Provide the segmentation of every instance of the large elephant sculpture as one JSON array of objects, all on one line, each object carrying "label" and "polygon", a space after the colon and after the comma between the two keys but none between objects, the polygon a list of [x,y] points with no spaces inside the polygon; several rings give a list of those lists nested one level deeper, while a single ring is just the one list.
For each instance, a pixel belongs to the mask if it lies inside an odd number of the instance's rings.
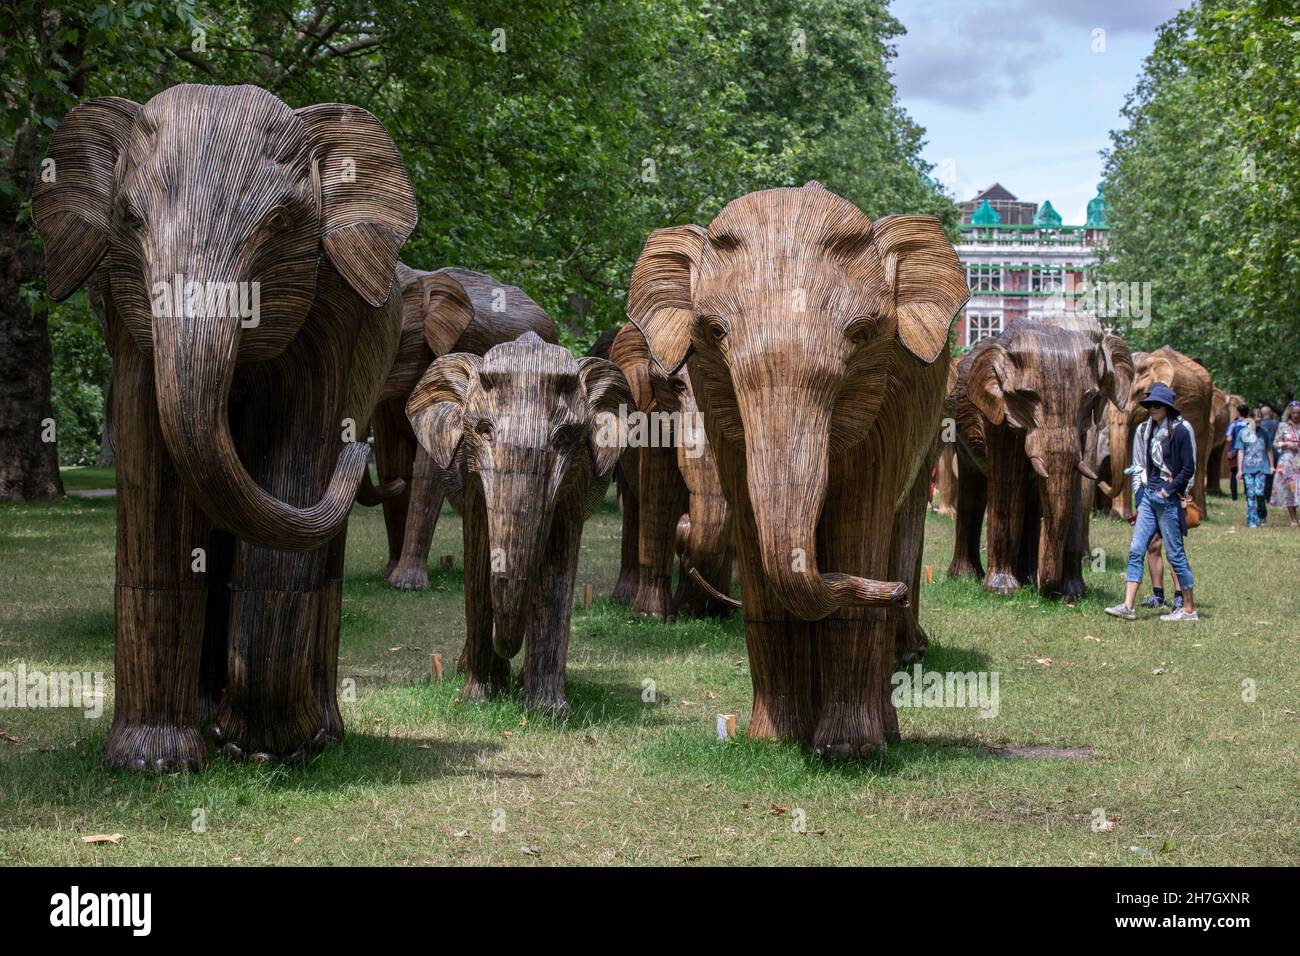
[{"label": "large elephant sculpture", "polygon": [[201,727],[208,722],[230,757],[293,759],[343,733],[335,690],[345,526],[368,456],[364,433],[397,348],[401,321],[395,272],[398,253],[416,223],[416,204],[404,165],[382,124],[362,108],[329,103],[295,110],[259,87],[180,85],[140,104],[113,96],[89,100],[70,111],[53,133],[48,155],[54,175],[33,193],[33,214],[45,240],[49,294],[62,300],[106,262],[110,276],[117,503],[115,709],[102,756],[111,765],[158,772],[201,768],[208,754]]},{"label": "large elephant sculpture", "polygon": [[1113,500],[1111,516],[1125,520],[1133,511],[1131,481],[1124,471],[1132,461],[1132,437],[1136,428],[1149,414],[1140,403],[1152,384],[1163,381],[1176,392],[1180,414],[1192,426],[1196,447],[1196,473],[1189,491],[1202,515],[1206,515],[1205,492],[1207,463],[1212,445],[1211,430],[1213,415],[1213,387],[1210,375],[1203,365],[1167,345],[1153,352],[1137,352],[1132,355],[1135,370],[1127,411],[1113,406],[1107,413],[1111,466],[1109,483],[1099,482],[1098,487]]},{"label": "large elephant sculpture", "polygon": [[[1065,328],[1043,321],[1020,320],[998,335],[981,341],[959,363],[952,404],[958,432],[958,495],[953,558],[948,577],[982,577],[986,591],[1005,594],[1033,582],[1041,594],[1075,598],[1085,593],[1081,564],[1088,551],[1088,527],[1094,489],[1084,481],[1098,479],[1088,458],[1095,449],[1095,432],[1109,404],[1126,406],[1134,370],[1130,352],[1122,340],[1099,329]],[[981,567],[980,538],[987,511],[988,573]]]},{"label": "large elephant sculpture", "polygon": [[447,476],[450,501],[463,517],[467,639],[459,662],[466,676],[461,698],[471,700],[501,696],[509,690],[509,661],[526,644],[521,700],[525,706],[556,716],[566,716],[565,666],[582,525],[603,498],[621,449],[617,410],[632,400],[623,375],[614,364],[594,356],[575,359],[568,350],[528,332],[516,341],[492,347],[481,356],[454,352],[435,361],[420,380],[407,405],[412,427],[434,463]]},{"label": "large elephant sculpture", "polygon": [[544,311],[518,287],[502,283],[485,274],[458,268],[444,268],[432,272],[414,269],[400,263],[396,269],[401,291],[403,322],[398,357],[382,389],[374,417],[375,457],[381,488],[405,487],[398,495],[369,490],[368,473],[358,500],[365,505],[383,504],[389,557],[384,576],[392,587],[409,590],[426,590],[428,554],[444,495],[427,453],[419,446],[406,414],[406,405],[416,384],[437,356],[455,352],[481,355],[494,345],[513,340],[530,330],[550,344],[558,341],[557,329]]},{"label": "large elephant sculpture", "polygon": [[675,372],[686,362],[736,530],[746,641],[755,696],[749,736],[803,741],[825,756],[861,755],[881,748],[899,732],[891,695],[891,673],[900,650],[923,640],[916,617],[926,498],[946,380],[950,323],[968,295],[964,272],[936,217],[892,216],[873,222],[856,206],[813,182],[801,187],[754,192],[731,201],[706,229],[686,224],[651,234],[634,269],[627,309],[661,367]]},{"label": "large elephant sculpture", "polygon": [[[723,616],[735,607],[730,595],[733,558],[730,515],[705,434],[697,423],[697,404],[686,369],[667,371],[651,356],[644,336],[634,323],[627,323],[612,340],[608,356],[624,373],[634,398],[629,413],[641,416],[642,428],[633,431],[618,466],[620,503],[623,515],[623,545],[619,578],[611,599],[619,603],[630,603],[633,613],[671,621],[679,612],[695,616]],[[680,552],[681,571],[676,592],[671,591],[675,550]]]}]

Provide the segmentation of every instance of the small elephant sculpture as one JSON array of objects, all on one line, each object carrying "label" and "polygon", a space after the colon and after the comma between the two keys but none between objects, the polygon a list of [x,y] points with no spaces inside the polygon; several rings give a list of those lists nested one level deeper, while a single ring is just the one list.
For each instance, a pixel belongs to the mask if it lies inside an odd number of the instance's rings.
[{"label": "small elephant sculpture", "polygon": [[[980,341],[960,362],[951,401],[958,434],[957,459],[958,488],[954,551],[948,577],[983,577],[985,590],[1006,595],[1028,582],[1035,582],[1040,593],[1075,598],[1085,593],[1081,564],[1088,551],[1088,526],[1094,490],[1083,482],[1098,478],[1088,458],[1090,443],[1095,454],[1095,431],[1110,404],[1125,408],[1134,370],[1129,350],[1121,339],[1096,328],[1071,330],[1043,321],[1015,321],[1000,334]],[[987,511],[989,570],[985,576],[980,562],[980,538]]]},{"label": "small elephant sculpture", "polygon": [[150,771],[199,770],[208,755],[201,728],[209,722],[230,757],[294,759],[343,733],[335,689],[346,521],[369,454],[363,437],[396,351],[401,321],[395,274],[398,252],[416,224],[416,204],[404,165],[383,125],[365,110],[337,103],[294,109],[260,87],[180,85],[141,104],[112,96],[89,100],[70,111],[52,135],[48,156],[57,172],[33,193],[33,216],[45,239],[49,293],[62,300],[105,262],[112,290],[107,325],[113,344],[113,415],[117,454],[116,701],[102,757],[110,765]]},{"label": "small elephant sculpture", "polygon": [[880,749],[899,734],[890,681],[899,652],[924,643],[915,612],[926,502],[948,370],[951,321],[969,296],[965,274],[938,218],[896,215],[873,222],[859,208],[814,182],[804,186],[751,193],[731,201],[706,229],[689,224],[658,230],[649,237],[634,270],[627,309],[663,369],[688,367],[727,501],[734,515],[754,705],[748,735],[803,742],[826,756],[854,756]]},{"label": "small elephant sculpture", "polygon": [[569,351],[530,332],[512,342],[495,346],[480,356],[453,352],[434,361],[413,391],[407,409],[412,428],[446,482],[449,499],[463,518],[467,639],[459,663],[466,676],[461,698],[471,700],[501,696],[509,690],[509,662],[524,645],[521,704],[559,718],[568,714],[564,674],[582,525],[604,497],[622,446],[616,411],[632,399],[625,379],[615,364],[596,357],[574,358]]},{"label": "small elephant sculpture", "polygon": [[1208,370],[1198,362],[1166,345],[1155,351],[1133,353],[1134,374],[1128,406],[1125,412],[1113,407],[1108,414],[1111,469],[1109,483],[1102,481],[1097,485],[1113,502],[1111,516],[1125,520],[1133,510],[1131,481],[1124,471],[1132,462],[1132,438],[1137,427],[1150,414],[1140,403],[1152,385],[1159,381],[1171,386],[1176,393],[1180,415],[1192,426],[1195,443],[1196,473],[1187,492],[1195,501],[1202,516],[1206,515],[1205,490],[1208,459],[1212,447],[1213,385]]},{"label": "small elephant sculpture", "polygon": [[1227,431],[1232,421],[1236,419],[1238,405],[1247,403],[1242,395],[1230,394],[1216,387],[1213,393],[1213,419],[1211,427],[1211,450],[1207,461],[1206,482],[1206,493],[1218,496],[1223,495],[1221,480],[1228,472],[1228,453],[1232,450],[1227,440]]},{"label": "small elephant sculpture", "polygon": [[[444,495],[427,453],[419,445],[406,415],[406,406],[414,387],[436,357],[452,352],[482,354],[494,345],[513,340],[530,330],[548,343],[558,342],[557,330],[545,311],[521,290],[474,271],[446,267],[429,273],[398,263],[397,274],[401,290],[403,325],[397,360],[382,389],[374,417],[375,455],[381,490],[371,489],[367,472],[358,501],[365,505],[382,504],[389,552],[385,576],[391,587],[408,590],[425,590],[428,585],[428,554]],[[384,490],[402,486],[406,487],[395,495]]]},{"label": "small elephant sculpture", "polygon": [[[644,428],[629,433],[629,445],[619,461],[619,493],[624,522],[620,573],[611,600],[630,604],[633,613],[670,621],[682,612],[694,616],[725,616],[738,604],[730,597],[733,557],[730,515],[704,431],[698,424],[698,409],[686,368],[667,371],[651,356],[642,332],[628,322],[613,339],[608,356],[624,372],[635,401],[628,414],[639,415]],[[682,571],[675,594],[671,591],[674,551],[678,552]]]}]

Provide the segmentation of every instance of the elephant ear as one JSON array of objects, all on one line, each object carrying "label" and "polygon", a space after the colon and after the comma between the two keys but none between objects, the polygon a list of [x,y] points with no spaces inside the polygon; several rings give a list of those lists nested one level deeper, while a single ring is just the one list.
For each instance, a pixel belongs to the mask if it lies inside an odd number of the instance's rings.
[{"label": "elephant ear", "polygon": [[1008,424],[1017,428],[1024,428],[1028,426],[1026,410],[1016,407],[1013,391],[1009,383],[1012,374],[1010,357],[1001,345],[989,344],[973,355],[967,379],[967,394],[970,401],[985,419],[994,425]]},{"label": "elephant ear", "polygon": [[402,279],[402,296],[404,313],[409,319],[413,317],[423,326],[425,340],[435,357],[448,354],[475,317],[472,301],[463,286],[445,271],[429,272],[408,269]]},{"label": "elephant ear", "polygon": [[946,346],[952,322],[970,295],[964,270],[937,216],[888,216],[876,222],[873,228],[877,248],[894,294],[899,340],[905,348],[925,364],[933,363]]},{"label": "elephant ear", "polygon": [[1100,424],[1105,416],[1106,398],[1122,411],[1127,409],[1130,393],[1135,372],[1131,351],[1121,337],[1107,334],[1103,338],[1098,348],[1104,365],[1099,385],[1104,398],[1096,403],[1093,414],[1095,424]]},{"label": "elephant ear", "polygon": [[131,126],[141,106],[136,102],[116,97],[101,97],[86,101],[69,111],[54,132],[32,196],[32,215],[44,239],[48,290],[52,298],[61,301],[82,285],[102,258],[108,245],[112,198],[119,160],[123,153]]},{"label": "elephant ear", "polygon": [[406,406],[406,414],[420,444],[441,470],[450,469],[463,435],[463,418],[469,390],[477,380],[482,358],[466,353],[452,353],[440,357],[431,364],[413,390]]},{"label": "elephant ear", "polygon": [[705,229],[693,224],[654,230],[648,239],[635,266],[628,296],[627,316],[643,334],[651,353],[670,375],[683,365],[690,348],[693,298],[692,293],[694,270],[705,240]]},{"label": "elephant ear", "polygon": [[364,109],[343,104],[319,104],[296,111],[305,126],[314,151],[314,170],[320,196],[322,241],[327,257],[347,282],[370,306],[378,307],[388,300],[401,247],[414,229],[418,216],[413,190],[402,160],[382,123]]},{"label": "elephant ear", "polygon": [[600,477],[610,474],[626,444],[623,424],[625,419],[619,415],[620,406],[627,410],[632,404],[632,395],[624,374],[613,362],[596,357],[584,357],[578,361],[579,379],[586,394],[591,425],[589,440],[596,474]]}]

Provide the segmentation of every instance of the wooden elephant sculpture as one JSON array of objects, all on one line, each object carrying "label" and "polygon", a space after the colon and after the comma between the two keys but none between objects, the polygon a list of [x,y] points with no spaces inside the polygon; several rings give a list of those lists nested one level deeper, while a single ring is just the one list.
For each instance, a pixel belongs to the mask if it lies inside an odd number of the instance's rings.
[{"label": "wooden elephant sculpture", "polygon": [[382,124],[362,108],[329,103],[295,110],[256,86],[180,85],[139,104],[112,96],[90,100],[73,109],[55,129],[48,152],[57,173],[34,191],[32,212],[45,240],[50,294],[60,300],[79,287],[102,261],[108,265],[117,466],[116,701],[103,755],[109,765],[157,771],[201,768],[208,752],[200,728],[208,721],[230,757],[293,759],[343,733],[335,689],[345,526],[369,454],[362,438],[398,346],[401,319],[395,271],[399,250],[416,224],[416,204],[404,165]]},{"label": "wooden elephant sculpture", "polygon": [[[958,435],[958,493],[954,553],[948,577],[983,577],[985,590],[1006,595],[1033,581],[1041,594],[1076,598],[1085,593],[1081,564],[1088,551],[1088,526],[1094,489],[1083,481],[1098,479],[1088,460],[1090,439],[1110,402],[1121,408],[1127,404],[1134,369],[1129,349],[1122,340],[1097,328],[1072,330],[1041,321],[1020,320],[998,335],[981,341],[959,362],[953,403]],[[987,511],[988,574],[981,567],[980,538]]]},{"label": "wooden elephant sculpture", "polygon": [[1227,430],[1232,422],[1237,416],[1237,406],[1245,403],[1244,397],[1236,394],[1230,394],[1216,387],[1213,392],[1213,418],[1211,426],[1211,450],[1207,461],[1206,480],[1206,493],[1213,495],[1223,495],[1221,480],[1228,473],[1228,453],[1232,450],[1227,440]]},{"label": "wooden elephant sculpture", "polygon": [[368,473],[358,500],[367,506],[382,503],[389,553],[385,576],[391,587],[409,590],[426,590],[428,554],[444,495],[427,453],[419,446],[406,414],[406,405],[415,386],[437,356],[454,352],[480,355],[494,345],[513,340],[530,330],[550,344],[559,341],[555,326],[543,310],[520,289],[477,272],[456,268],[422,271],[399,263],[397,272],[401,290],[403,325],[397,360],[382,389],[374,420],[376,469],[383,488],[403,488],[397,495],[369,489]]},{"label": "wooden elephant sculpture", "polygon": [[[625,373],[634,401],[628,412],[638,416],[640,427],[629,428],[629,443],[618,464],[619,490],[623,521],[623,544],[619,577],[611,600],[630,604],[634,613],[669,621],[681,612],[694,616],[723,616],[737,605],[729,596],[733,561],[730,515],[704,431],[698,424],[698,409],[686,369],[666,370],[650,355],[643,333],[632,323],[627,323],[612,341],[608,357]],[[681,571],[675,595],[671,588],[675,550],[680,555]]]},{"label": "wooden elephant sculpture", "polygon": [[582,526],[604,496],[621,449],[617,410],[632,400],[623,375],[614,364],[596,357],[574,358],[568,350],[528,332],[515,341],[492,347],[481,356],[454,352],[437,359],[418,383],[407,406],[412,428],[434,463],[446,476],[449,499],[463,517],[467,639],[459,661],[466,678],[461,698],[471,700],[505,695],[509,688],[509,661],[526,644],[521,683],[523,705],[557,716],[566,716],[565,665]]},{"label": "wooden elephant sculpture", "polygon": [[940,447],[935,477],[939,501],[937,512],[944,517],[955,518],[956,513],[958,486],[958,465],[956,459],[956,438],[955,421],[952,417],[952,394],[956,385],[957,363],[950,363],[946,391],[944,414],[939,435]]},{"label": "wooden elephant sculpture", "polygon": [[1153,352],[1137,352],[1132,355],[1135,372],[1127,410],[1122,412],[1116,406],[1108,411],[1108,421],[1111,469],[1109,482],[1099,482],[1098,486],[1113,502],[1111,516],[1125,520],[1133,510],[1131,481],[1124,471],[1132,462],[1132,437],[1138,424],[1149,416],[1140,403],[1152,384],[1160,381],[1172,387],[1176,393],[1180,415],[1192,426],[1196,448],[1196,473],[1188,491],[1204,516],[1206,512],[1205,497],[1206,471],[1212,442],[1211,429],[1213,418],[1213,385],[1208,371],[1199,363],[1167,345]]},{"label": "wooden elephant sculpture", "polygon": [[751,193],[731,201],[706,229],[686,224],[651,234],[634,269],[627,309],[661,367],[675,369],[687,362],[727,502],[733,510],[744,605],[743,618],[754,692],[750,737],[798,740],[829,756],[861,755],[882,747],[899,732],[890,689],[898,648],[918,644],[916,583],[919,576],[926,501],[947,374],[949,326],[968,295],[965,274],[938,220],[930,216],[889,216],[873,223],[859,208],[814,182],[804,186]]}]

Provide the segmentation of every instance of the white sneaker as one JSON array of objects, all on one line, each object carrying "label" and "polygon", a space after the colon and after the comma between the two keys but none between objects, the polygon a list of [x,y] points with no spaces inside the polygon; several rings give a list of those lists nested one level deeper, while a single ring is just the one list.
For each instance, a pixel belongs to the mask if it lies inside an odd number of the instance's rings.
[{"label": "white sneaker", "polygon": [[1160,620],[1164,622],[1174,622],[1189,621],[1194,622],[1199,620],[1197,612],[1193,611],[1189,612],[1181,607],[1176,610],[1168,614],[1160,616]]}]

